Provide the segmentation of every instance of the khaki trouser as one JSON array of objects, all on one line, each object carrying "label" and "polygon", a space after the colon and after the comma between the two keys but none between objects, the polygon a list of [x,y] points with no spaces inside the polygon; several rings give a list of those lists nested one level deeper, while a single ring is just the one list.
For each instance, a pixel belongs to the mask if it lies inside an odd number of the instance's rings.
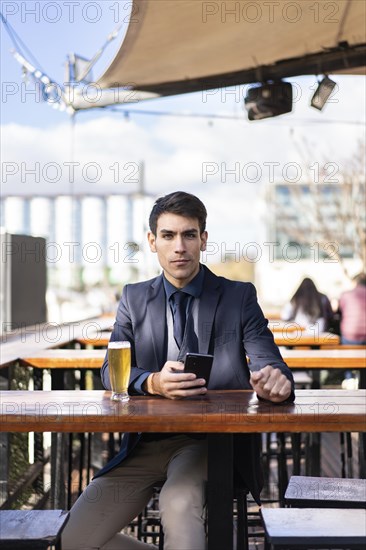
[{"label": "khaki trouser", "polygon": [[207,440],[196,440],[183,435],[178,435],[169,438],[150,442],[140,442],[132,454],[118,467],[104,475],[93,480],[86,488],[70,511],[70,516],[62,536],[62,550],[148,550],[156,547],[118,533],[126,526],[142,511],[152,496],[155,487],[162,484],[159,500],[159,507],[164,534],[164,550],[206,550],[205,523],[205,500],[207,473]]}]

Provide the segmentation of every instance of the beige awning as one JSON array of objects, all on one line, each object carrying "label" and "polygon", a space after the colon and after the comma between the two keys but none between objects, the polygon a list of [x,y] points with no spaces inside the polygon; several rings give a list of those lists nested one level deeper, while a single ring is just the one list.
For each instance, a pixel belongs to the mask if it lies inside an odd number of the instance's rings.
[{"label": "beige awning", "polygon": [[134,0],[129,27],[124,41],[114,60],[98,81],[101,88],[125,87],[165,95],[175,94],[212,88],[307,74],[319,74],[336,72],[364,74],[366,43],[366,2],[362,0],[335,0],[329,1],[299,0],[292,2],[282,0],[268,1],[142,0]]}]

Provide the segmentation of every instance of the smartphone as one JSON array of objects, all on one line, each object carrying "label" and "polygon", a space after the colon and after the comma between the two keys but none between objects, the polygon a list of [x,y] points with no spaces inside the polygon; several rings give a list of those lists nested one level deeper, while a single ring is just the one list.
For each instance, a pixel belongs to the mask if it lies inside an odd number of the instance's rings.
[{"label": "smartphone", "polygon": [[184,372],[187,372],[196,374],[197,378],[201,378],[205,379],[207,387],[209,381],[213,360],[213,355],[193,353],[187,353],[185,358],[184,367]]}]

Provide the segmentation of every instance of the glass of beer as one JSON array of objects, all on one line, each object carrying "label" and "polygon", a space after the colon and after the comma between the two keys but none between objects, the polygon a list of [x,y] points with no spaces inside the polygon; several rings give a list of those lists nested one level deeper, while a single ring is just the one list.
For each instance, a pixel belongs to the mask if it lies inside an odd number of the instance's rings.
[{"label": "glass of beer", "polygon": [[108,361],[110,378],[112,391],[111,400],[126,402],[129,400],[128,389],[131,367],[131,346],[129,341],[115,341],[113,342],[109,342],[108,347]]}]

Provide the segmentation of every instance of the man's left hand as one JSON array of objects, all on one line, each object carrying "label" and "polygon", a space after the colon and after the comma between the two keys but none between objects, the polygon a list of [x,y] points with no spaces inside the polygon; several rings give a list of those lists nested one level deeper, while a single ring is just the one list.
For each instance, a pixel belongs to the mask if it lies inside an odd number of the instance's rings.
[{"label": "man's left hand", "polygon": [[254,391],[256,392],[259,397],[274,402],[279,403],[286,400],[290,396],[292,387],[291,388],[291,383],[287,377],[282,373],[280,369],[272,367],[271,365],[268,365],[258,371],[255,371],[251,373],[250,381]]}]

